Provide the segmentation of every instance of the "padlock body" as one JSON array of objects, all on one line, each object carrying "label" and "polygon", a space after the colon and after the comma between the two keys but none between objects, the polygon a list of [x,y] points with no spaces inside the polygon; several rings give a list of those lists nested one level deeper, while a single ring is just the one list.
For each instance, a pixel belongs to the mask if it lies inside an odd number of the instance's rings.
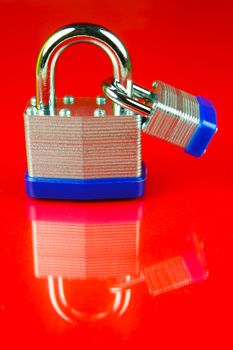
[{"label": "padlock body", "polygon": [[212,104],[209,100],[199,97],[194,96],[190,94],[162,82],[157,81],[151,93],[152,101],[151,101],[152,114],[144,124],[143,127],[144,132],[173,144],[177,145],[185,149],[186,152],[198,157],[204,153],[210,141],[217,130],[216,113]]},{"label": "padlock body", "polygon": [[[25,128],[28,170],[26,177],[27,193],[33,197],[63,199],[93,199],[137,197],[143,194],[145,181],[141,158],[141,116],[113,115],[112,105],[109,101],[103,106],[98,106],[94,98],[78,98],[70,105],[65,105],[62,98],[57,100],[57,116],[30,115],[25,111]],[[65,108],[70,110],[71,116],[60,116],[59,111]],[[102,110],[102,116],[96,116],[96,110]]]}]

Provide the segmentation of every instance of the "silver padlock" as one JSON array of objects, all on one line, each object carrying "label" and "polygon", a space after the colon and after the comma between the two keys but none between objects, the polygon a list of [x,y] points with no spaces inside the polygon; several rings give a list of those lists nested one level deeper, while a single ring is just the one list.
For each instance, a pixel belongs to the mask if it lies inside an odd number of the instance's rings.
[{"label": "silver padlock", "polygon": [[141,154],[141,117],[133,115],[131,111],[122,108],[105,97],[89,98],[78,98],[71,96],[56,98],[54,78],[57,59],[66,48],[77,43],[90,43],[98,46],[106,52],[112,61],[114,72],[114,79],[122,85],[130,97],[132,93],[132,76],[131,61],[126,48],[116,36],[105,28],[89,24],[73,24],[60,29],[47,40],[42,48],[38,58],[36,75],[37,83],[37,96],[30,101],[25,112],[25,128],[28,170],[26,177],[26,184],[27,192],[30,196],[40,198],[71,199],[86,199],[131,198],[143,196],[145,180],[145,170],[142,165]]},{"label": "silver padlock", "polygon": [[103,87],[105,94],[115,102],[125,107],[129,108],[133,111],[146,117],[142,126],[144,132],[151,135],[181,147],[188,153],[198,157],[205,153],[207,147],[217,129],[216,113],[213,104],[208,100],[199,96],[194,96],[162,82],[158,81],[154,82],[151,91],[134,84],[133,87],[133,98],[127,95],[123,86],[119,83],[111,79],[103,82]]}]

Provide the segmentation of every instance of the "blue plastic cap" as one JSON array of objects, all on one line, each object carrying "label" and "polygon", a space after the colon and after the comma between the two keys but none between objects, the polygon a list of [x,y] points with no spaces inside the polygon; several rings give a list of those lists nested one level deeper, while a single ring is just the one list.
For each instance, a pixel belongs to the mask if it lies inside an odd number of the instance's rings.
[{"label": "blue plastic cap", "polygon": [[142,163],[142,172],[141,176],[137,177],[111,178],[83,179],[52,178],[30,177],[27,172],[25,177],[26,189],[28,195],[35,198],[72,200],[92,200],[115,199],[137,198],[143,196],[145,190],[146,174],[146,168],[144,163]]},{"label": "blue plastic cap", "polygon": [[197,96],[197,100],[199,104],[200,118],[200,122],[195,132],[187,146],[184,151],[194,156],[199,157],[204,153],[214,134],[216,133],[217,129],[216,111],[211,101],[207,99]]}]

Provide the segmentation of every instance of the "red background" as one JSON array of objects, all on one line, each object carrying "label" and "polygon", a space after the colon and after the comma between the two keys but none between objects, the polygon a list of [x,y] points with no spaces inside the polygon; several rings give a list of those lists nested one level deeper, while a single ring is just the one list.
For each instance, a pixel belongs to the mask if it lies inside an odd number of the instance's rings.
[{"label": "red background", "polygon": [[[123,348],[155,348],[159,349],[197,347],[201,349],[214,347],[232,349],[232,145],[232,58],[233,10],[231,1],[166,1],[114,1],[73,0],[59,1],[25,0],[17,1],[1,0],[0,10],[1,46],[0,64],[1,68],[1,138],[0,204],[1,208],[0,264],[1,274],[0,303],[0,347],[4,349],[37,346],[57,348],[69,348],[106,349],[118,347]],[[136,83],[149,88],[153,80],[159,79],[194,94],[210,98],[217,108],[219,129],[206,154],[200,160],[189,156],[180,149],[147,136],[143,140],[143,152],[148,170],[147,188],[143,203],[144,215],[141,234],[153,241],[153,235],[168,230],[174,237],[182,233],[184,222],[201,236],[204,243],[208,267],[210,272],[208,280],[192,287],[165,294],[156,298],[150,297],[144,285],[136,286],[129,309],[122,318],[103,323],[80,323],[76,326],[71,326],[58,317],[49,302],[45,281],[34,279],[31,228],[28,218],[23,176],[26,166],[24,138],[23,112],[28,99],[35,94],[35,68],[37,55],[43,43],[51,33],[61,26],[75,22],[85,22],[98,23],[110,29],[126,44],[133,62],[133,78]],[[77,45],[64,52],[58,64],[57,77],[57,96],[69,93],[78,96],[95,96],[101,92],[101,81],[112,74],[109,59],[97,48]]]}]

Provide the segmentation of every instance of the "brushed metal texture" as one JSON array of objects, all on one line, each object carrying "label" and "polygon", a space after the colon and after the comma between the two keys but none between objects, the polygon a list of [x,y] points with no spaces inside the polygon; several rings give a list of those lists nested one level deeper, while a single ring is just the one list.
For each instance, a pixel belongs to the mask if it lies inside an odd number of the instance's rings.
[{"label": "brushed metal texture", "polygon": [[162,82],[157,82],[157,86],[152,92],[156,98],[153,107],[153,112],[150,118],[143,126],[143,131],[149,134],[184,148],[186,147],[199,124],[200,120],[199,105],[196,97],[183,91]]},{"label": "brushed metal texture", "polygon": [[59,110],[65,107],[62,99],[58,99],[57,103],[58,109],[58,115],[54,116],[31,115],[25,112],[25,128],[28,169],[29,176],[37,177],[66,178],[78,178],[82,179],[95,178],[128,177],[135,177],[141,175],[141,117],[124,115],[116,116],[112,115],[112,105],[109,101],[104,107],[105,115],[98,117],[94,116],[95,109],[99,107],[96,103],[96,99],[78,98],[69,108],[71,112],[71,116],[59,116]]}]

